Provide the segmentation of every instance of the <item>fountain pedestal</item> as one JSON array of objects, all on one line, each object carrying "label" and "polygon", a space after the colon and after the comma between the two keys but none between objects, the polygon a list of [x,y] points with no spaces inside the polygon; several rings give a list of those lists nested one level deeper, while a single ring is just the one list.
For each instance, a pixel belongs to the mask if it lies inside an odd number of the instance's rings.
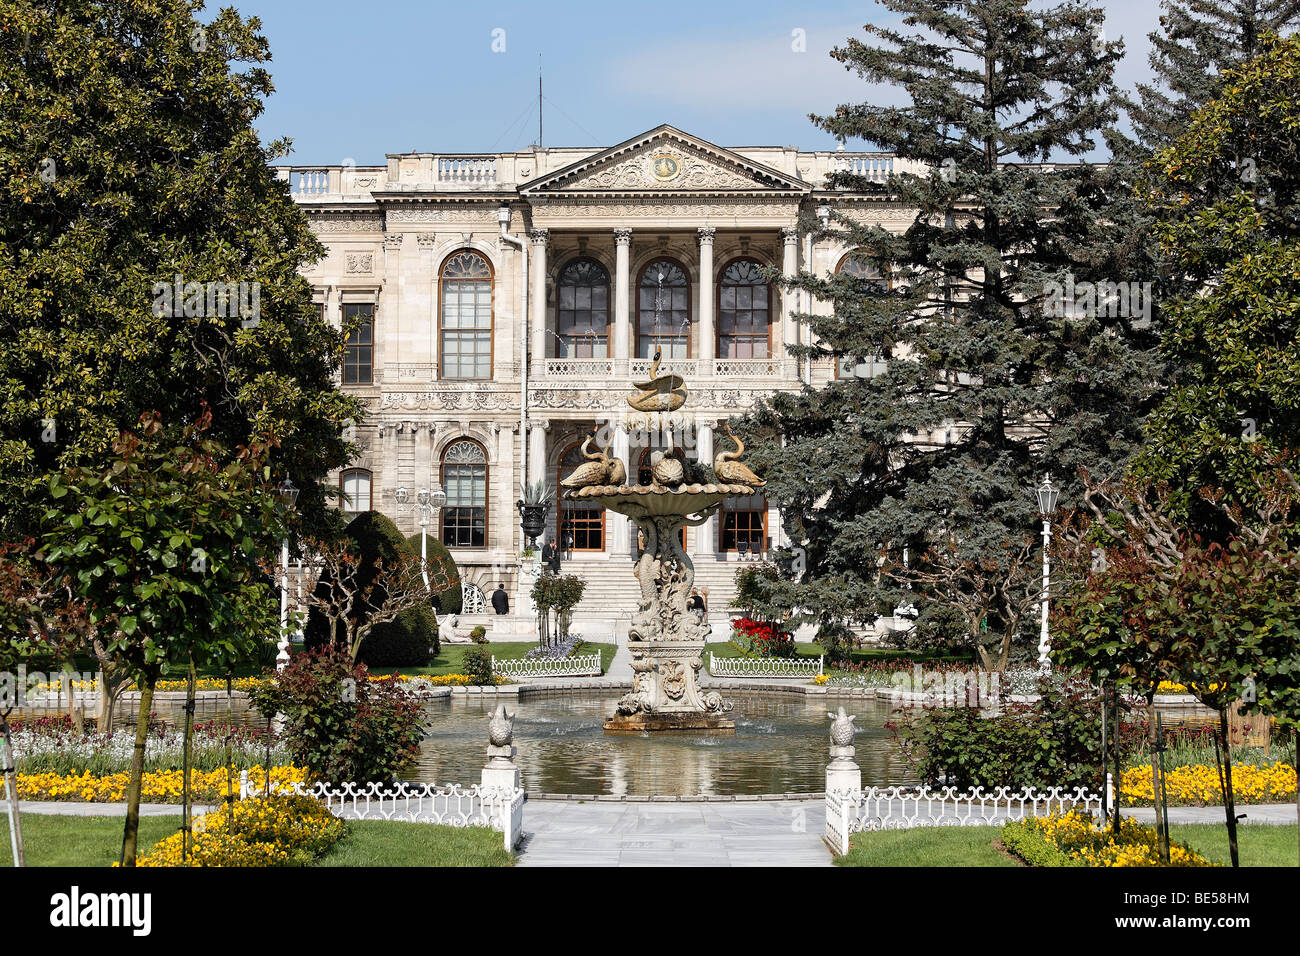
[{"label": "fountain pedestal", "polygon": [[641,593],[629,632],[628,646],[634,674],[633,690],[619,699],[615,712],[602,725],[607,732],[691,731],[734,732],[735,724],[728,716],[733,706],[716,692],[700,690],[699,679],[704,649],[711,627],[686,607],[694,579],[693,563],[681,546],[680,529],[705,523],[726,497],[750,493],[747,485],[712,484],[588,486],[566,493],[566,497],[598,505],[633,518],[645,540],[634,569]]}]

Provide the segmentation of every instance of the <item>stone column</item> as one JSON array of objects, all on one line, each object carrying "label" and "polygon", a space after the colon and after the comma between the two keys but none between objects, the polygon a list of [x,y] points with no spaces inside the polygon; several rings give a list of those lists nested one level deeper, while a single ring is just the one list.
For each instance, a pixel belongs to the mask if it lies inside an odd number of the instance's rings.
[{"label": "stone column", "polygon": [[628,228],[618,228],[614,230],[616,253],[616,261],[614,326],[614,347],[613,358],[625,361],[631,358],[630,278],[629,271],[630,248],[632,231]]},{"label": "stone column", "polygon": [[395,365],[402,360],[400,307],[402,284],[400,262],[403,234],[384,235],[384,278],[376,324],[374,361],[375,371],[375,382],[392,381],[395,372],[386,370],[384,366]]},{"label": "stone column", "polygon": [[700,292],[698,333],[699,339],[697,355],[701,361],[704,374],[711,375],[712,371],[710,365],[715,357],[715,346],[716,336],[714,306],[714,277],[713,252],[715,227],[702,227],[697,230],[699,246]]},{"label": "stone column", "polygon": [[[695,554],[713,556],[717,550],[717,524],[718,518],[716,513],[696,529]],[[712,423],[696,422],[697,434],[696,439],[699,462],[711,468],[714,455],[714,436]]]},{"label": "stone column", "polygon": [[[782,290],[781,297],[781,333],[780,338],[781,346],[777,351],[775,357],[785,360],[788,356],[785,350],[785,346],[797,344],[798,340],[797,326],[792,317],[795,310],[795,295],[792,291]],[[796,227],[782,227],[783,250],[782,277],[793,277],[798,269],[798,231]]]},{"label": "stone column", "polygon": [[542,480],[546,474],[546,432],[549,427],[549,423],[546,419],[530,418],[529,423],[530,428],[529,441],[528,466],[529,472],[527,481],[532,482]]},{"label": "stone column", "polygon": [[532,244],[530,265],[531,269],[530,309],[531,335],[530,351],[536,372],[539,375],[547,354],[548,327],[547,290],[547,245],[550,232],[544,228],[528,233]]},{"label": "stone column", "polygon": [[[624,515],[609,511],[606,518],[607,526],[611,528],[610,552],[620,556],[629,555],[631,546],[631,537],[630,522]],[[614,456],[623,461],[628,477],[629,483],[636,484],[631,462],[629,434],[626,422],[620,421],[614,424],[612,447]]]},{"label": "stone column", "polygon": [[416,320],[423,325],[428,338],[428,348],[424,351],[431,368],[428,380],[436,380],[438,376],[439,348],[438,335],[438,321],[437,284],[433,259],[433,252],[437,238],[433,233],[417,234],[419,253],[419,266],[417,271],[418,293],[412,297],[414,314],[423,318]]}]

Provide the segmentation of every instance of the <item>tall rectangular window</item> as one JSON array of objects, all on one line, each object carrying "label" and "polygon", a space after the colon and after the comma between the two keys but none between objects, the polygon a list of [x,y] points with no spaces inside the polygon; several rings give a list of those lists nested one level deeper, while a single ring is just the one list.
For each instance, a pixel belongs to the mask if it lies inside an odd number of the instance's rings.
[{"label": "tall rectangular window", "polygon": [[486,379],[491,377],[493,302],[493,284],[491,270],[487,260],[475,252],[466,250],[452,255],[444,265],[440,279],[441,333],[440,339],[441,377],[449,379]]},{"label": "tall rectangular window", "polygon": [[343,328],[355,326],[346,339],[343,369],[343,384],[373,384],[374,343],[374,303],[359,303],[343,305]]}]

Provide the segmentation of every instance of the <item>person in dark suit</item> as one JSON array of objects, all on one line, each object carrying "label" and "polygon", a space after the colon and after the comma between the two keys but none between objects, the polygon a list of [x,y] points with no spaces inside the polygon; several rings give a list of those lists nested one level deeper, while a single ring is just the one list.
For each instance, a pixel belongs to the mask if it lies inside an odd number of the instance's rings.
[{"label": "person in dark suit", "polygon": [[509,602],[507,593],[504,589],[504,585],[498,582],[498,586],[491,596],[491,602],[495,612],[498,615],[505,615],[509,613]]},{"label": "person in dark suit", "polygon": [[549,536],[547,536],[540,555],[542,564],[552,573],[558,574],[560,569],[560,552],[558,548]]}]

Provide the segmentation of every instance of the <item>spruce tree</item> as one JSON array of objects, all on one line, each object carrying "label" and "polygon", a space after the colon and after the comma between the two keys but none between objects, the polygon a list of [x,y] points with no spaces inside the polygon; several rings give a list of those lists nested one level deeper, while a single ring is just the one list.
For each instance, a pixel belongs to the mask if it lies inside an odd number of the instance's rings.
[{"label": "spruce tree", "polygon": [[[842,273],[828,279],[804,272],[793,283],[833,306],[833,315],[801,315],[814,344],[792,349],[795,354],[864,363],[877,355],[887,360],[883,375],[846,378],[760,403],[747,425],[761,440],[751,457],[782,509],[794,550],[780,555],[783,577],[770,588],[770,602],[819,619],[870,622],[901,599],[915,601],[923,631],[947,617],[947,635],[984,648],[986,665],[999,667],[1015,634],[1031,631],[1027,618],[1037,596],[1037,483],[1050,471],[1066,499],[1077,490],[1079,469],[1110,473],[1132,454],[1156,375],[1150,351],[1134,345],[1131,319],[1100,308],[1055,307],[1052,283],[1144,279],[1110,272],[1120,237],[1104,172],[1088,164],[1040,165],[1048,160],[1087,155],[1117,112],[1112,73],[1123,46],[1104,40],[1102,11],[1075,0],[1040,10],[1021,0],[958,3],[935,0],[879,0],[892,13],[902,15],[903,30],[876,24],[831,54],[869,83],[900,87],[910,101],[904,105],[849,104],[812,120],[839,138],[863,140],[924,165],[918,174],[900,172],[887,183],[889,198],[918,212],[902,235],[868,223],[872,215],[836,210],[829,230],[893,282],[890,288]],[[830,185],[870,193],[871,183],[841,172]]]},{"label": "spruce tree", "polygon": [[1300,0],[1162,0],[1161,30],[1148,34],[1153,47],[1149,59],[1156,81],[1137,85],[1137,100],[1128,107],[1138,145],[1148,154],[1167,147],[1187,130],[1194,113],[1221,95],[1225,73],[1239,67],[1260,53],[1263,37],[1270,32],[1287,34],[1300,25]]}]

